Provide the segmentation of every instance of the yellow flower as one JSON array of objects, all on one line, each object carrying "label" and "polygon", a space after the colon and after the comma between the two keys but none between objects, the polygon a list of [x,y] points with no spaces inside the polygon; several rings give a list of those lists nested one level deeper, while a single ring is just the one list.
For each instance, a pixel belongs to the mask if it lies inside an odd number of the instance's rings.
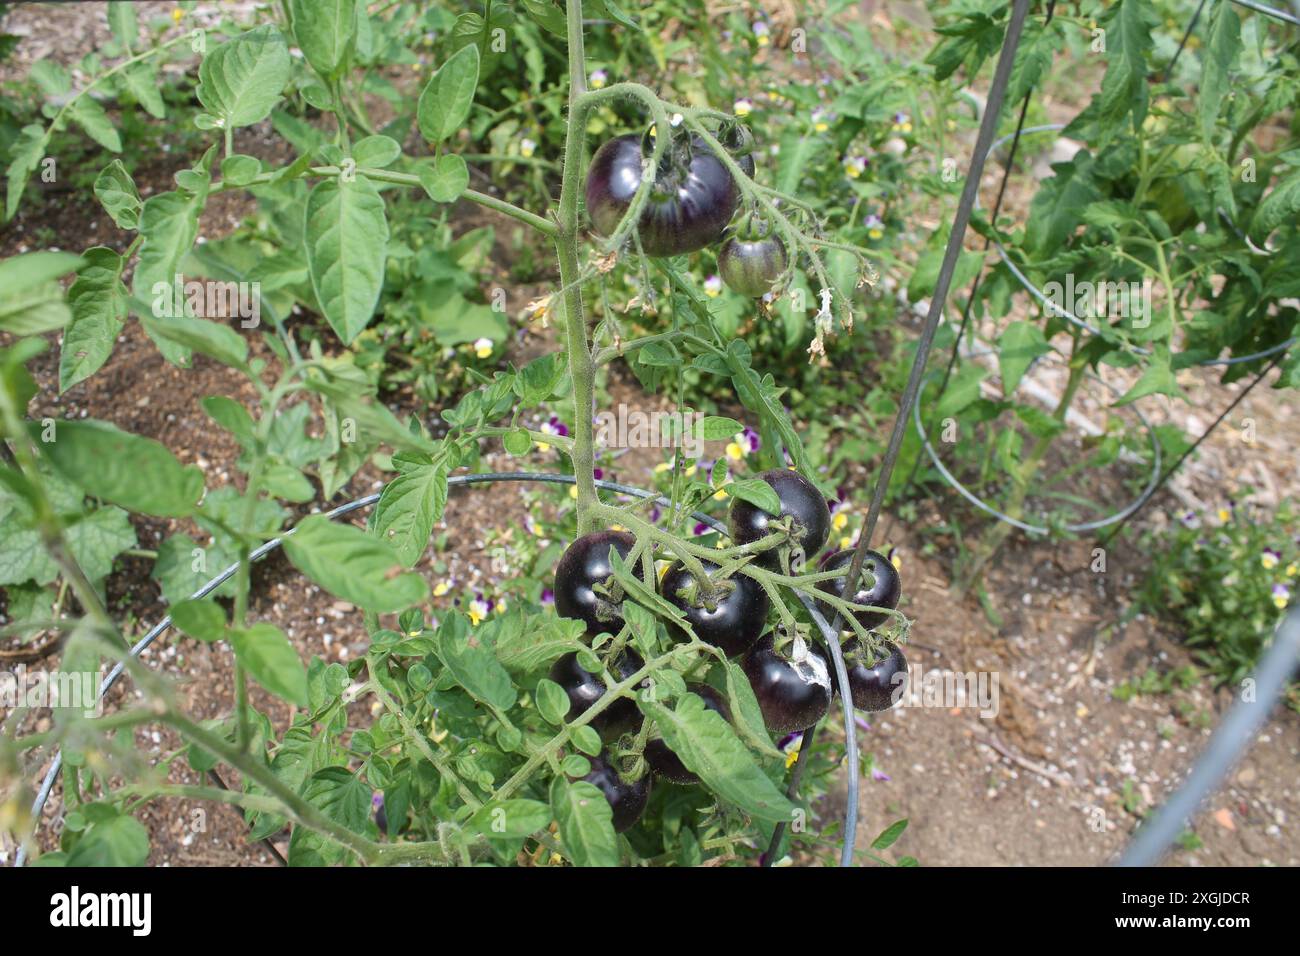
[{"label": "yellow flower", "polygon": [[180,23],[184,16],[184,11],[178,7],[174,7],[170,14],[175,23]]},{"label": "yellow flower", "polygon": [[445,581],[440,581],[434,586],[433,595],[436,597],[441,597],[447,594],[450,589],[449,583]]},{"label": "yellow flower", "polygon": [[569,497],[576,500],[578,497],[578,491],[576,485],[571,485],[569,491]]},{"label": "yellow flower", "polygon": [[841,550],[850,548],[852,545],[852,536],[844,535],[839,540],[839,547]]},{"label": "yellow flower", "polygon": [[891,562],[895,568],[897,570],[901,571],[902,563],[901,556],[902,555],[896,552],[891,558]]},{"label": "yellow flower", "polygon": [[1217,516],[1221,523],[1225,523],[1229,521],[1231,515],[1228,509],[1220,507],[1217,512]]},{"label": "yellow flower", "polygon": [[535,154],[536,144],[532,139],[524,138],[520,144],[520,155],[527,159]]},{"label": "yellow flower", "polygon": [[476,340],[473,347],[478,358],[483,359],[489,358],[493,351],[493,341],[485,337]]},{"label": "yellow flower", "polygon": [[787,754],[785,764],[786,769],[790,769],[794,765],[798,758],[800,750],[799,748],[792,748]]},{"label": "yellow flower", "polygon": [[733,105],[733,112],[736,117],[743,118],[749,115],[753,109],[753,104],[748,98],[742,98],[735,101]]},{"label": "yellow flower", "polygon": [[737,461],[742,460],[745,456],[745,451],[737,442],[733,441],[726,446],[726,455],[733,460]]},{"label": "yellow flower", "polygon": [[655,465],[653,470],[657,473],[662,473],[671,470],[673,466],[673,462],[660,462]]},{"label": "yellow flower", "polygon": [[472,626],[476,626],[483,619],[479,612],[472,607],[468,610],[468,615],[471,621]]},{"label": "yellow flower", "polygon": [[1276,594],[1273,598],[1274,605],[1279,609],[1283,609],[1287,607],[1288,602],[1286,598]]},{"label": "yellow flower", "polygon": [[1275,567],[1279,562],[1278,557],[1272,552],[1266,551],[1261,554],[1261,564],[1266,570],[1270,570]]},{"label": "yellow flower", "polygon": [[725,489],[720,489],[712,495],[714,500],[721,501],[726,500],[729,496]]},{"label": "yellow flower", "polygon": [[697,470],[697,466],[693,464],[685,469],[684,473],[686,477],[692,477],[696,474]]},{"label": "yellow flower", "polygon": [[535,442],[536,446],[541,452],[545,453],[550,450],[550,445],[546,443],[542,442]]},{"label": "yellow flower", "polygon": [[610,530],[618,532],[622,532],[627,530],[623,526],[617,523],[615,523],[610,525]]},{"label": "yellow flower", "polygon": [[842,531],[848,522],[848,517],[846,513],[842,511],[836,513],[832,519],[832,526],[835,531]]},{"label": "yellow flower", "polygon": [[869,239],[878,240],[883,237],[883,232],[879,228],[873,227],[868,230]]},{"label": "yellow flower", "polygon": [[1294,577],[1300,570],[1295,563],[1290,563],[1285,570],[1285,572],[1288,577]]}]

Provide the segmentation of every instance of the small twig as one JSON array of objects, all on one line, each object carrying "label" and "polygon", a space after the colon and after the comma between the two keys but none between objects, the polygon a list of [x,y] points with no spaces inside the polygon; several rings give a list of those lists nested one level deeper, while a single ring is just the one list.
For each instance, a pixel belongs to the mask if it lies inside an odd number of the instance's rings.
[{"label": "small twig", "polygon": [[56,650],[60,641],[59,635],[55,635],[42,644],[35,647],[24,648],[17,650],[0,650],[0,662],[16,664],[27,664],[36,662],[48,656]]},{"label": "small twig", "polygon": [[1030,760],[1016,753],[1002,743],[994,733],[987,731],[983,731],[983,739],[978,733],[975,739],[976,743],[988,747],[1015,764],[1029,771],[1045,778],[1063,787],[1074,787],[1074,780],[1069,776],[1050,769],[1040,764]]}]

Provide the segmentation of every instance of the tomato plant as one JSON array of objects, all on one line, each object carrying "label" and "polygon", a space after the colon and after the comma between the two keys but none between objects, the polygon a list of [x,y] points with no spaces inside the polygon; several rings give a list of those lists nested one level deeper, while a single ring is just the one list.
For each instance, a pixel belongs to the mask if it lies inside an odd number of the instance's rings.
[{"label": "tomato plant", "polygon": [[[6,521],[2,583],[19,628],[36,629],[48,610],[68,621],[64,666],[123,662],[141,694],[103,722],[63,713],[56,727],[0,751],[32,762],[62,748],[65,806],[89,822],[64,831],[42,862],[76,864],[94,850],[116,863],[142,860],[136,802],[170,792],[165,777],[117,750],[111,730],[163,726],[183,743],[163,764],[185,761],[194,773],[237,772],[233,791],[198,784],[185,792],[239,806],[253,841],[287,833],[290,864],[702,862],[701,854],[754,862],[776,826],[804,811],[781,788],[786,761],[771,736],[814,725],[830,707],[825,638],[810,618],[811,594],[844,569],[805,570],[830,535],[827,501],[776,384],[688,281],[686,254],[706,248],[738,266],[752,289],[799,273],[817,289],[811,355],[853,321],[853,291],[874,275],[862,250],[823,235],[812,203],[764,181],[761,145],[739,118],[713,106],[679,104],[634,79],[594,83],[586,60],[584,10],[635,32],[640,27],[611,0],[493,4],[482,14],[290,0],[248,28],[229,22],[167,38],[165,25],[141,38],[131,7],[113,6],[116,64],[97,67],[79,90],[45,70],[56,102],[11,145],[6,213],[13,218],[52,144],[76,129],[116,153],[96,92],[154,112],[150,86],[161,63],[191,55],[196,149],[165,189],[142,192],[124,161],[105,164],[92,188],[122,240],[80,252],[32,252],[4,261],[0,322],[13,341],[0,352],[0,513]],[[758,479],[714,468],[704,481],[676,455],[661,517],[598,490],[597,373],[617,360],[664,369],[660,383],[680,398],[684,369],[728,381],[761,442]],[[452,488],[517,478],[483,471],[487,444],[520,458],[543,453],[572,484],[573,508],[558,525],[564,553],[540,552],[517,594],[435,609],[423,569]],[[66,390],[97,374],[133,320],[172,367],[219,366],[240,382],[243,399],[215,393],[201,402],[208,420],[239,448],[238,480],[222,485],[160,443],[99,420],[32,418],[35,362],[59,330],[58,385]],[[150,559],[174,627],[188,639],[229,649],[235,663],[228,712],[200,721],[127,652],[134,636],[105,601],[104,578],[127,550]],[[302,660],[288,633],[258,614],[256,559],[280,542],[293,569],[364,617],[365,652],[346,661]],[[504,368],[498,360],[510,323],[479,283],[494,239],[508,228],[554,250],[554,285],[518,311],[559,325],[562,348]],[[475,136],[494,137],[508,111],[489,77],[529,76],[539,140],[555,152],[474,152]],[[610,300],[615,263],[669,291],[638,318],[658,325],[628,337]],[[558,173],[558,201],[533,209],[548,189],[514,185],[508,197],[470,187],[470,161]],[[244,197],[253,211],[230,237],[199,243],[201,218],[226,196]],[[831,590],[818,597],[844,620],[844,637],[877,648],[883,639],[856,618],[866,607]],[[446,400],[437,423],[391,410],[390,391],[413,383],[424,400]],[[195,299],[183,277],[233,288],[243,324]],[[731,539],[696,535],[692,510],[730,498]],[[437,59],[414,97],[383,74],[385,64],[416,65]],[[387,472],[381,493],[320,514],[361,480],[369,467]],[[174,522],[155,551],[140,550],[128,516]],[[735,218],[764,224],[758,250],[737,248],[726,232]],[[741,434],[742,422],[715,414],[699,423],[705,441]],[[455,211],[478,206],[495,224],[455,235]],[[276,157],[240,152],[256,133],[276,136]],[[518,23],[518,45],[502,53],[493,35],[502,23]],[[385,101],[391,120],[374,122],[363,93]],[[905,638],[906,620],[889,606],[890,636]],[[364,530],[343,517],[373,503]],[[548,63],[566,71],[544,89]],[[679,785],[662,796],[652,774]]]}]

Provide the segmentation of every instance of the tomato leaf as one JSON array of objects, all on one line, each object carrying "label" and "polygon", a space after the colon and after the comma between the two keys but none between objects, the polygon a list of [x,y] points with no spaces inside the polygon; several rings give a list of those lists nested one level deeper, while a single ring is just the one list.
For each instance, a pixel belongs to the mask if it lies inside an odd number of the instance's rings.
[{"label": "tomato leaf", "polygon": [[405,566],[413,567],[424,553],[436,522],[441,519],[447,498],[446,465],[423,456],[423,460],[404,464],[400,475],[385,486],[375,510],[375,534],[392,545]]},{"label": "tomato leaf", "polygon": [[259,622],[248,628],[231,630],[230,639],[237,659],[255,681],[270,692],[300,707],[308,706],[307,678],[306,671],[293,646],[280,629],[266,622]]},{"label": "tomato leaf", "polygon": [[614,867],[620,865],[617,836],[613,828],[611,807],[600,790],[591,783],[584,781],[570,782],[558,777],[551,784],[550,801],[565,849],[575,866]]},{"label": "tomato leaf", "polygon": [[304,56],[313,69],[327,80],[335,77],[346,63],[352,46],[357,15],[356,0],[292,0],[290,6],[293,34]]},{"label": "tomato leaf", "polygon": [[281,92],[289,80],[291,72],[290,56],[283,36],[275,26],[267,24],[244,33],[214,47],[205,55],[199,69],[198,98],[208,112],[219,119],[224,129],[251,125],[265,119],[279,100]]},{"label": "tomato leaf", "polygon": [[473,101],[479,74],[479,49],[472,44],[463,47],[455,53],[431,76],[419,98],[417,106],[417,121],[421,133],[429,144],[437,145],[464,127]]},{"label": "tomato leaf", "polygon": [[293,533],[285,538],[284,549],[291,562],[316,583],[331,593],[365,609],[383,613],[400,611],[421,601],[427,595],[427,583],[417,574],[403,572],[401,561],[392,547],[380,539],[350,525],[339,524],[322,515],[313,515],[301,522]]},{"label": "tomato leaf", "polygon": [[497,659],[490,644],[477,635],[464,615],[454,612],[443,617],[440,626],[434,636],[435,652],[457,683],[476,699],[500,710],[507,710],[515,704],[517,695],[509,675]]},{"label": "tomato leaf", "polygon": [[305,250],[312,286],[324,316],[344,344],[350,344],[367,325],[372,317],[383,286],[389,231],[383,199],[368,180],[359,176],[346,181],[332,179],[319,182],[308,196],[304,229]]},{"label": "tomato leaf", "polygon": [[681,696],[674,709],[655,701],[638,698],[638,705],[644,714],[654,720],[668,747],[723,800],[733,804],[759,819],[774,823],[792,820],[795,808],[758,766],[726,720],[719,714],[706,708],[704,700],[691,692]]},{"label": "tomato leaf", "polygon": [[58,421],[46,437],[42,423],[33,423],[28,427],[45,455],[65,477],[91,495],[138,513],[164,517],[183,517],[193,512],[204,488],[203,474],[197,467],[181,465],[161,442],[124,432],[105,421]]}]

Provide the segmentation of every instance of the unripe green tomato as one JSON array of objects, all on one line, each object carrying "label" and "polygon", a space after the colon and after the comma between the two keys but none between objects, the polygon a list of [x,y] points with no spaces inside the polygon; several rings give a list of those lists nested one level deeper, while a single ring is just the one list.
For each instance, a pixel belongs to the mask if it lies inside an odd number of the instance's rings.
[{"label": "unripe green tomato", "polygon": [[727,286],[740,295],[758,299],[771,290],[773,285],[786,269],[788,260],[784,245],[775,235],[751,240],[732,237],[724,243],[718,254],[718,265],[719,273]]}]

